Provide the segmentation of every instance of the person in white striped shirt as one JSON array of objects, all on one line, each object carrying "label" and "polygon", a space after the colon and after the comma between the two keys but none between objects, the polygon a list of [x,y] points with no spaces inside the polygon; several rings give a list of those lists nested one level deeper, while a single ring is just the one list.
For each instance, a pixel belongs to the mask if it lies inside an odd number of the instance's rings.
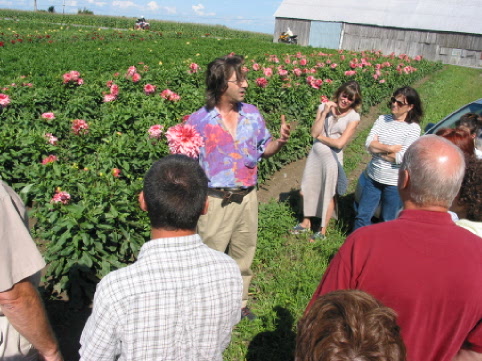
[{"label": "person in white striped shirt", "polygon": [[421,129],[419,124],[423,113],[421,101],[417,91],[410,87],[403,87],[396,90],[390,100],[391,115],[382,115],[377,119],[366,140],[366,148],[372,154],[372,158],[365,172],[360,176],[359,184],[362,188],[359,204],[355,204],[356,212],[354,230],[371,224],[371,220],[379,204],[381,203],[381,220],[386,221],[395,219],[402,205],[397,186],[400,164],[407,149],[414,141],[420,137]]}]

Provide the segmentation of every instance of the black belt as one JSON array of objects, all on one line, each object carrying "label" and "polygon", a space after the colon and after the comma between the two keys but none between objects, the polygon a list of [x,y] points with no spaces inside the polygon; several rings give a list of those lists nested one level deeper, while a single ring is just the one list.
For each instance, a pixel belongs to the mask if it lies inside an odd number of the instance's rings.
[{"label": "black belt", "polygon": [[252,191],[256,187],[252,186],[247,188],[237,187],[231,187],[209,188],[208,191],[208,195],[217,198],[223,199],[221,204],[223,207],[233,202],[240,204],[242,203],[244,197]]}]

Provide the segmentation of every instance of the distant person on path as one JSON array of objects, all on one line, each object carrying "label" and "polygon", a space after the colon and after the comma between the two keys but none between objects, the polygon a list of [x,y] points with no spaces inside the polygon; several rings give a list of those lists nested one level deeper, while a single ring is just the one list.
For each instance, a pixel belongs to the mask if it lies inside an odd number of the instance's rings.
[{"label": "distant person on path", "polygon": [[198,231],[204,241],[209,247],[227,253],[238,263],[243,279],[243,300],[241,313],[243,318],[252,319],[256,317],[247,306],[249,285],[253,274],[250,268],[255,254],[257,241],[258,211],[257,193],[255,189],[257,181],[257,164],[262,157],[267,158],[277,153],[289,139],[291,129],[282,115],[281,120],[280,138],[273,140],[258,109],[254,106],[243,102],[248,85],[246,74],[242,71],[243,57],[238,55],[229,55],[214,60],[208,66],[206,77],[206,105],[190,116],[186,123],[194,127],[203,138],[205,146],[200,149],[199,162],[209,180],[209,209],[207,214],[202,216],[198,223]]},{"label": "distant person on path", "polygon": [[482,289],[480,285],[482,278],[482,243],[480,238],[455,224],[447,212],[459,190],[464,175],[465,165],[463,153],[446,139],[433,135],[427,135],[414,142],[406,151],[400,170],[398,185],[404,208],[397,219],[358,229],[349,236],[331,262],[306,311],[310,310],[317,298],[334,290],[347,289],[358,289],[369,293],[385,305],[395,310],[399,316],[398,321],[407,350],[408,361],[442,361],[482,359]]},{"label": "distant person on path", "polygon": [[311,129],[311,134],[314,139],[314,144],[308,156],[301,184],[301,193],[303,197],[303,221],[295,226],[291,231],[292,234],[304,233],[311,229],[311,217],[321,218],[321,227],[309,238],[312,242],[325,238],[327,227],[336,207],[337,182],[339,181],[339,172],[344,170],[338,168],[343,166],[343,149],[355,132],[360,120],[359,112],[361,108],[362,98],[359,84],[355,81],[350,81],[340,86],[333,96],[333,100],[319,105],[315,121]]},{"label": "distant person on path", "polygon": [[408,147],[420,136],[421,130],[419,125],[423,112],[420,98],[416,90],[410,87],[396,89],[390,101],[391,115],[382,115],[377,119],[366,140],[366,148],[372,154],[372,158],[365,171],[360,177],[359,182],[361,189],[361,197],[355,205],[356,214],[354,228],[355,229],[371,224],[371,220],[381,201],[381,217],[384,222],[395,219],[402,206],[400,197],[397,188],[398,172],[403,155]]},{"label": "distant person on path", "polygon": [[138,259],[134,264],[110,273],[97,286],[92,313],[86,324],[81,337],[80,360],[90,361],[99,360],[141,360],[148,361],[167,360],[200,361],[222,360],[222,353],[230,342],[232,327],[239,322],[242,290],[242,279],[236,263],[226,255],[204,245],[195,230],[199,216],[207,211],[207,178],[197,162],[183,155],[170,155],[153,164],[145,176],[144,188],[139,197],[140,207],[147,212],[151,223],[151,240],[142,246]]},{"label": "distant person on path", "polygon": [[406,349],[400,333],[400,329],[396,322],[397,316],[394,310],[384,306],[372,296],[359,290],[340,290],[325,294],[316,300],[308,313],[304,315],[299,322],[296,343],[295,361],[353,361],[358,360],[363,361],[367,360],[374,361],[406,361]]},{"label": "distant person on path", "polygon": [[40,272],[46,266],[28,230],[28,221],[25,208],[19,196],[7,185],[0,180],[0,315],[0,360],[11,361],[33,361],[39,359],[49,361],[63,361],[62,357],[56,340],[47,317],[42,301],[37,289],[40,279]]}]

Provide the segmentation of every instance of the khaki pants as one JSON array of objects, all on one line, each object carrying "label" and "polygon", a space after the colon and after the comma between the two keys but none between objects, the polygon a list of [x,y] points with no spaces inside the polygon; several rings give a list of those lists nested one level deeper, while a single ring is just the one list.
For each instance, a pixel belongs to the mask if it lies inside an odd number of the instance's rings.
[{"label": "khaki pants", "polygon": [[9,323],[7,317],[0,315],[0,360],[13,361],[34,361],[38,360],[38,353],[28,341],[16,331],[14,327]]},{"label": "khaki pants", "polygon": [[257,194],[256,190],[252,190],[249,194],[244,197],[241,204],[235,203],[231,203],[225,207],[221,207],[222,199],[209,196],[209,206],[208,213],[200,217],[197,227],[197,231],[200,235],[204,243],[213,249],[226,253],[237,262],[240,269],[243,281],[243,298],[242,307],[246,307],[248,296],[248,290],[253,274],[250,268],[256,251],[258,219],[258,209]]}]

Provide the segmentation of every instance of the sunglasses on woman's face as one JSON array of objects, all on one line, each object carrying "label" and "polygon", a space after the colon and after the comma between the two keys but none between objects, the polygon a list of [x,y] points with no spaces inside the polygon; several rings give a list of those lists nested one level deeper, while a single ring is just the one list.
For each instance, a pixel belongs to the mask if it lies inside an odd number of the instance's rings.
[{"label": "sunglasses on woman's face", "polygon": [[390,102],[392,104],[397,104],[398,107],[402,107],[406,105],[410,105],[407,103],[405,103],[396,99],[395,97],[391,97]]}]

